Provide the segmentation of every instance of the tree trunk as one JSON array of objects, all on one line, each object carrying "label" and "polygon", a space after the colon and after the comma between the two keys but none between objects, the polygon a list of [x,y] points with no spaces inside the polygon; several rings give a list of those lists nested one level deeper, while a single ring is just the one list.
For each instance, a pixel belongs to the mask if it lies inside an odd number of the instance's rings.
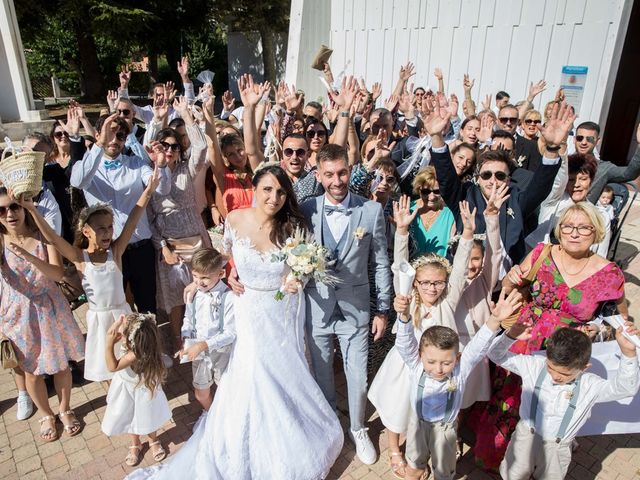
[{"label": "tree trunk", "polygon": [[275,86],[276,82],[275,47],[274,32],[266,26],[261,26],[260,31],[262,47],[262,54],[264,70],[264,81],[269,81]]},{"label": "tree trunk", "polygon": [[78,42],[78,53],[81,73],[80,78],[80,85],[82,96],[92,100],[99,100],[105,95],[104,80],[100,68],[95,41],[92,34],[84,25],[76,24],[74,25],[75,29],[76,38]]}]

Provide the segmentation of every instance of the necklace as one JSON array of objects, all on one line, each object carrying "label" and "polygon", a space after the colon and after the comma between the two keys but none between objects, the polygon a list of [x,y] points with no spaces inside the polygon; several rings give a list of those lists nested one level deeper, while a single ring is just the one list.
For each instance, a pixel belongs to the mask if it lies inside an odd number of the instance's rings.
[{"label": "necklace", "polygon": [[560,253],[560,262],[564,271],[569,275],[571,276],[575,276],[580,274],[586,267],[589,263],[590,262],[591,254],[587,259],[587,260],[584,264],[577,272],[573,273],[568,270],[565,266],[564,263],[564,258],[563,251],[561,248]]},{"label": "necklace", "polygon": [[421,220],[425,229],[426,230],[428,230],[432,227],[436,220],[440,212],[439,210],[437,211],[431,210],[426,213],[422,215],[421,216]]}]

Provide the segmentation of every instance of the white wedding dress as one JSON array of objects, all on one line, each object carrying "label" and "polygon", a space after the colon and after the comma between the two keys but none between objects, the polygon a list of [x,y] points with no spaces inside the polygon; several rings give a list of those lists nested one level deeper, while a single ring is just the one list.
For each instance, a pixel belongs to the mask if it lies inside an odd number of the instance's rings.
[{"label": "white wedding dress", "polygon": [[230,244],[235,265],[240,279],[245,284],[245,293],[239,297],[233,294],[237,335],[228,368],[223,376],[206,420],[199,423],[189,441],[165,464],[135,471],[127,479],[170,479],[185,478],[202,480],[219,479],[231,480],[260,479],[314,480],[325,478],[341,451],[344,437],[340,423],[309,371],[303,348],[304,322],[304,296],[286,295],[284,300],[275,300],[274,296],[287,272],[285,262],[274,262],[270,253],[262,253],[255,249],[247,239],[235,238],[235,233],[227,224],[224,243]]}]

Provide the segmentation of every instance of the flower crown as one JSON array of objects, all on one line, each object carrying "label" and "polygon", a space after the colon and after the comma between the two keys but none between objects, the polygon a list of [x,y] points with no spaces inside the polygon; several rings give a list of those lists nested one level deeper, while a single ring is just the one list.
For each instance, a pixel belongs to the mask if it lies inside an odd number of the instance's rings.
[{"label": "flower crown", "polygon": [[[461,234],[457,234],[455,235],[449,239],[448,243],[448,247],[450,248],[454,245],[458,244],[461,237]],[[473,236],[473,240],[476,240],[484,242],[486,241],[486,234],[482,233],[484,234],[474,234]]]},{"label": "flower crown", "polygon": [[107,212],[113,216],[114,214],[112,206],[108,203],[104,202],[99,202],[89,207],[85,207],[80,213],[78,219],[78,229],[82,229],[86,224],[88,220],[91,216],[97,212],[102,211]]},{"label": "flower crown", "polygon": [[434,253],[429,253],[415,259],[411,262],[411,266],[416,270],[422,267],[426,266],[435,265],[440,267],[444,269],[449,276],[452,268],[450,262],[445,258],[441,256]]},{"label": "flower crown", "polygon": [[129,333],[127,339],[129,347],[134,345],[135,337],[141,326],[145,322],[149,320],[154,322],[155,316],[151,314],[143,314],[135,313],[130,315],[129,316],[129,322],[128,327]]}]

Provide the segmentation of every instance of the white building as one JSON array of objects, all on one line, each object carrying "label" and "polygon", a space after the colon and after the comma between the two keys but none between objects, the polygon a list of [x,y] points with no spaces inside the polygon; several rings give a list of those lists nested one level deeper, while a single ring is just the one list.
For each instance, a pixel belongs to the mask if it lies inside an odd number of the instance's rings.
[{"label": "white building", "polygon": [[632,61],[640,46],[640,1],[626,0],[292,0],[287,59],[286,81],[306,91],[307,101],[325,94],[318,77],[322,73],[309,68],[320,45],[325,44],[334,50],[330,63],[335,76],[341,72],[365,78],[369,86],[377,80],[383,84],[383,100],[391,93],[402,64],[412,60],[418,72],[412,80],[415,86],[438,87],[432,72],[436,66],[444,71],[445,91],[462,96],[463,73],[468,73],[475,81],[473,95],[477,105],[486,94],[504,90],[510,94],[513,103],[526,97],[530,82],[545,79],[548,89],[535,100],[537,110],[553,97],[560,84],[562,67],[567,65],[588,67],[578,121],[591,120],[599,123],[612,140],[603,144],[605,158],[622,162],[629,151],[640,109],[640,93],[623,85],[640,70]]}]

